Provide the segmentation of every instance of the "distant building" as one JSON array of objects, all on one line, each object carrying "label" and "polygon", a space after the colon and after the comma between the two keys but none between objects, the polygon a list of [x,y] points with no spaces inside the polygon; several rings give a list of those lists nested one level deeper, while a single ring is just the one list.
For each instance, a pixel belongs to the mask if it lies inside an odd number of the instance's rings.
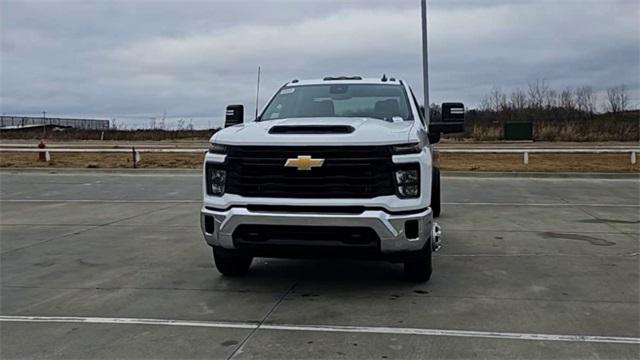
[{"label": "distant building", "polygon": [[84,119],[56,118],[9,116],[0,116],[0,130],[5,129],[17,129],[22,128],[37,127],[45,125],[50,125],[80,129],[97,130],[108,130],[110,127],[110,120]]}]

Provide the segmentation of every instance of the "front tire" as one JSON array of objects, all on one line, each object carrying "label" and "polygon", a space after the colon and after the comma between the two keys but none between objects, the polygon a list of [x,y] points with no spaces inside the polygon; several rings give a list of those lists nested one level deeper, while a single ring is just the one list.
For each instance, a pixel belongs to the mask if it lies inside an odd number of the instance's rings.
[{"label": "front tire", "polygon": [[253,259],[251,256],[241,255],[235,254],[232,252],[223,248],[213,247],[213,251],[214,261],[217,269],[222,275],[232,277],[240,277],[246,275]]},{"label": "front tire", "polygon": [[426,282],[430,279],[432,272],[432,245],[430,240],[425,247],[424,252],[421,256],[404,262],[404,275],[407,280],[418,282]]},{"label": "front tire", "polygon": [[431,199],[431,206],[433,213],[434,218],[439,218],[441,211],[441,196],[440,175],[440,171],[438,167],[434,167],[432,173]]}]

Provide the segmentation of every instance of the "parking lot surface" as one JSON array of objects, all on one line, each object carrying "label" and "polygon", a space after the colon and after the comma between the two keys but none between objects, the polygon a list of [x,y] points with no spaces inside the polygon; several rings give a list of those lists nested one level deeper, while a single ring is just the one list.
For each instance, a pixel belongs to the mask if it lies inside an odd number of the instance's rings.
[{"label": "parking lot surface", "polygon": [[443,211],[444,247],[434,259],[434,275],[428,284],[404,282],[400,264],[341,260],[288,260],[256,259],[247,278],[231,279],[219,276],[212,263],[211,252],[202,237],[199,225],[200,174],[190,172],[147,174],[84,172],[54,174],[16,171],[0,173],[0,249],[1,253],[0,350],[1,358],[368,358],[373,359],[412,358],[620,358],[637,359],[640,351],[639,261],[640,191],[638,179],[595,179],[496,177],[443,177]]}]

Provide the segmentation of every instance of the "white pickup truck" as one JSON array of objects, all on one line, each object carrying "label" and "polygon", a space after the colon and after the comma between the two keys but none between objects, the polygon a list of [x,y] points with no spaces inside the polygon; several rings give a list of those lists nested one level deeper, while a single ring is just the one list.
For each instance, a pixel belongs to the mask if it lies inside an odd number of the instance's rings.
[{"label": "white pickup truck", "polygon": [[444,103],[441,121],[425,124],[423,111],[409,86],[403,81],[384,76],[380,78],[336,77],[305,81],[294,80],[283,85],[270,100],[256,119],[245,123],[243,105],[227,106],[225,129],[213,134],[204,162],[203,203],[201,211],[201,226],[206,241],[212,248],[216,267],[225,276],[240,276],[246,274],[254,257],[348,257],[380,259],[404,263],[405,277],[418,281],[428,281],[432,272],[432,253],[441,247],[441,228],[433,219],[440,213],[440,187],[439,170],[432,165],[432,145],[438,141],[441,133],[462,131],[464,126],[464,105],[457,103]]}]

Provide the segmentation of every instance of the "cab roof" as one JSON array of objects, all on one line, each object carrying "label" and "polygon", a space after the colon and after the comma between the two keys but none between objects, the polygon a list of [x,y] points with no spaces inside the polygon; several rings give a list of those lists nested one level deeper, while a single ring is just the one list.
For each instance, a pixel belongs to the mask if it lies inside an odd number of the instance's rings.
[{"label": "cab roof", "polygon": [[315,85],[323,85],[330,84],[328,85],[339,84],[402,84],[401,80],[391,77],[384,76],[380,78],[364,78],[357,76],[332,76],[319,79],[297,80],[293,80],[287,83],[286,86]]}]

